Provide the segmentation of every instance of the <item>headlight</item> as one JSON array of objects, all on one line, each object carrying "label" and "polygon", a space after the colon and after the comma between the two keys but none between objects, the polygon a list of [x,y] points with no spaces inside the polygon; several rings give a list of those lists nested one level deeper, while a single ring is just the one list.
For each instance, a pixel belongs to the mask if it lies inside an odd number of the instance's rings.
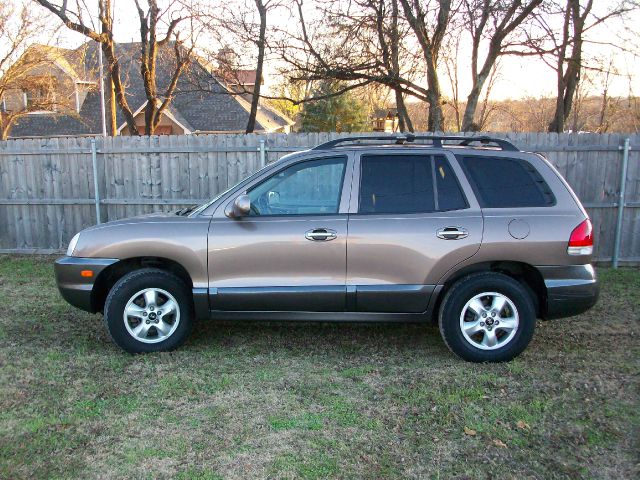
[{"label": "headlight", "polygon": [[67,256],[72,256],[80,236],[80,233],[77,233],[71,240],[68,247],[67,252]]}]

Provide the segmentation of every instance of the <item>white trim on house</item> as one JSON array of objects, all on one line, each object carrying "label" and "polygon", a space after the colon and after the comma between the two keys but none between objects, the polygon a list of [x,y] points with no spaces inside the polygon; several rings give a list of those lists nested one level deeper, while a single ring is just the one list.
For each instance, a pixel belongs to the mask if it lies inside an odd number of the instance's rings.
[{"label": "white trim on house", "polygon": [[77,85],[77,81],[75,84],[74,82],[74,91],[76,108],[76,112],[79,113],[80,111],[80,104],[79,93]]},{"label": "white trim on house", "polygon": [[[184,130],[184,134],[190,134],[193,132],[182,123],[176,119],[174,115],[170,111],[168,107],[163,113],[164,117],[165,116],[175,123]],[[141,111],[147,106],[148,101],[147,99],[133,114],[134,118],[141,113]],[[126,122],[125,122],[117,128],[117,133],[120,134],[122,130],[126,127]]]},{"label": "white trim on house", "polygon": [[31,111],[25,113],[28,115],[54,115],[58,112],[51,110],[39,110],[37,111]]}]

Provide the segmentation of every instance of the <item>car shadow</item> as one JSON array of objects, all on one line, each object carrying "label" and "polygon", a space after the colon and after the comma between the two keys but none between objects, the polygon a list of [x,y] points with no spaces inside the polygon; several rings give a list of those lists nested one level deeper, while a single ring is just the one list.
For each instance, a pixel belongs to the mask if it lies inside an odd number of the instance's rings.
[{"label": "car shadow", "polygon": [[378,352],[386,350],[397,352],[405,350],[412,352],[419,350],[428,350],[434,354],[448,354],[448,350],[442,341],[437,327],[433,324],[361,322],[320,322],[236,321],[202,320],[195,323],[190,337],[182,348],[205,349],[212,347],[241,348],[250,348],[253,353],[268,353],[276,349],[297,350],[312,352],[335,352],[339,350],[346,352],[363,352],[368,350]]}]

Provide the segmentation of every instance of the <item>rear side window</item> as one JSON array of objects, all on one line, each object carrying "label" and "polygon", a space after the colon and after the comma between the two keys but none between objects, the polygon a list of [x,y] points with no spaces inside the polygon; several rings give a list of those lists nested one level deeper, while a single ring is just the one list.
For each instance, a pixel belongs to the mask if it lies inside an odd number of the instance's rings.
[{"label": "rear side window", "polygon": [[431,212],[435,211],[435,205],[431,166],[431,160],[429,156],[408,155],[391,155],[387,156],[363,156],[361,160],[360,213],[414,213]]},{"label": "rear side window", "polygon": [[496,157],[472,156],[462,156],[461,161],[480,204],[484,208],[537,207],[551,206],[555,204],[555,197],[547,184],[538,172],[529,162],[519,159]]},{"label": "rear side window", "polygon": [[466,208],[466,202],[455,177],[445,157],[435,157],[428,155],[366,155],[361,158],[361,174],[359,208],[359,213],[372,214],[372,213],[395,214],[426,213],[442,210]]},{"label": "rear side window", "polygon": [[434,159],[434,174],[436,181],[436,185],[438,204],[437,209],[441,211],[456,210],[467,208],[467,203],[457,179],[454,174],[448,162],[445,157],[437,156]]}]

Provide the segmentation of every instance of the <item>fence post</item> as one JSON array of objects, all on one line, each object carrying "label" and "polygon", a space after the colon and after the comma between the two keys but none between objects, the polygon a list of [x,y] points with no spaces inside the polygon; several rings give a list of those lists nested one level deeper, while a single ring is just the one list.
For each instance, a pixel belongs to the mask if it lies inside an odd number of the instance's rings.
[{"label": "fence post", "polygon": [[92,137],[91,142],[91,146],[92,164],[93,172],[94,190],[95,204],[96,218],[97,224],[101,224],[100,200],[98,175],[97,160],[96,139]]},{"label": "fence post", "polygon": [[618,204],[617,209],[617,217],[614,240],[614,246],[612,258],[612,267],[617,270],[618,266],[621,240],[625,201],[625,195],[627,175],[630,139],[626,138],[624,142],[622,164]]},{"label": "fence post", "polygon": [[260,164],[261,168],[265,166],[266,164],[266,155],[265,140],[261,139],[259,144],[260,160]]}]

